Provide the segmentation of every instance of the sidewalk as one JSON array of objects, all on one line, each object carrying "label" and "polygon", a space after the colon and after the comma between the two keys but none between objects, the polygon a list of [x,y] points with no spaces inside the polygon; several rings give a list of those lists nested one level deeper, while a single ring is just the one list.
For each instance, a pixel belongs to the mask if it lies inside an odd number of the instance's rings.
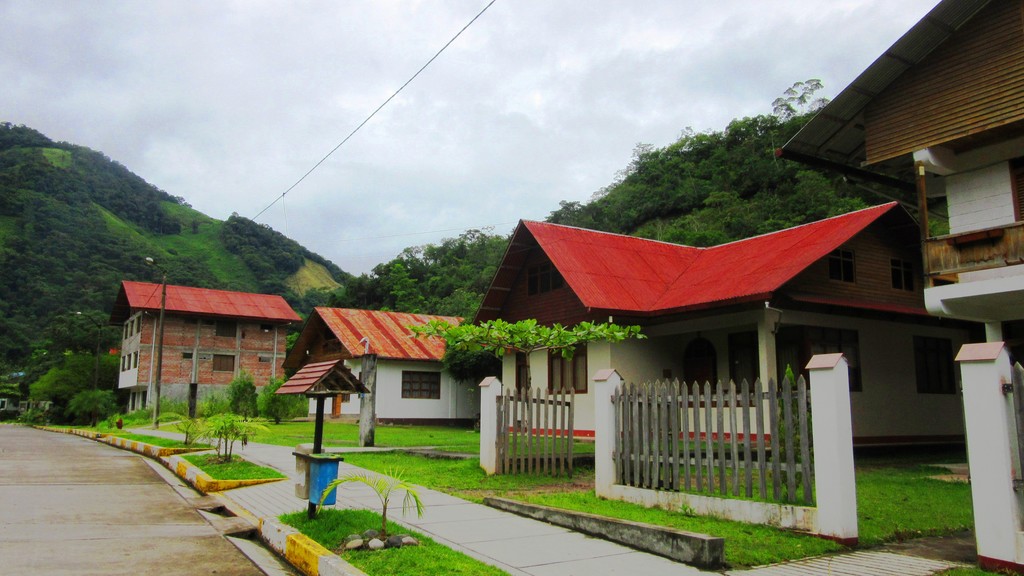
[{"label": "sidewalk", "polygon": [[[542,522],[521,517],[425,488],[420,488],[419,493],[425,506],[424,517],[402,516],[401,503],[391,503],[389,519],[426,535],[438,542],[517,576],[663,576],[681,576],[719,573],[709,572]],[[956,566],[952,563],[883,552],[856,552],[728,573],[732,576],[828,575],[833,576],[875,574],[925,576]],[[307,510],[307,501],[294,496],[294,484],[297,477],[293,448],[255,443],[235,452],[253,462],[274,468],[288,475],[290,480],[236,489],[221,494],[247,511],[255,518],[275,518],[283,513]],[[350,483],[339,487],[336,507],[379,510],[379,499],[370,488],[360,483]],[[180,439],[183,435],[163,430],[139,429],[132,432]],[[342,462],[339,474],[363,470]],[[329,448],[332,453],[383,449]]]}]

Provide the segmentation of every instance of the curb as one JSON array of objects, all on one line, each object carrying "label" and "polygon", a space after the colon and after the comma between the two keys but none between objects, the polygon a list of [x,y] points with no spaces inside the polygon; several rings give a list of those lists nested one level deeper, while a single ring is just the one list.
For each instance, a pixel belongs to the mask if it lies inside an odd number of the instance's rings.
[{"label": "curb", "polygon": [[209,449],[195,448],[179,448],[163,447],[150,444],[136,440],[131,440],[114,435],[100,434],[94,439],[100,442],[131,451],[154,458],[162,458],[174,455],[201,451]]},{"label": "curb", "polygon": [[367,576],[366,573],[353,566],[316,542],[291,527],[267,518],[260,518],[258,530],[261,540],[293,566],[307,576]]},{"label": "curb", "polygon": [[179,455],[171,455],[158,458],[162,464],[181,478],[203,493],[219,492],[236,488],[286,480],[288,478],[279,478],[236,480],[215,480],[195,465],[189,462]]}]

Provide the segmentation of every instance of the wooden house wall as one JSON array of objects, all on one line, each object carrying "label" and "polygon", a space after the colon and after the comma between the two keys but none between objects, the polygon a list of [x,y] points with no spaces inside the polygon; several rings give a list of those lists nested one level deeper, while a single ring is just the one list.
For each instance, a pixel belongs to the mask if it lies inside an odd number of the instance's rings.
[{"label": "wooden house wall", "polygon": [[1024,0],[1005,0],[991,3],[921,62],[901,75],[881,94],[876,97],[865,111],[865,141],[867,163],[875,163],[1024,119]]},{"label": "wooden house wall", "polygon": [[[785,286],[782,291],[833,297],[844,299],[910,306],[915,306],[924,309],[923,288],[920,251],[918,245],[902,245],[881,223],[876,223],[843,245],[842,249],[854,252],[854,283],[829,279],[828,256],[814,263]],[[914,270],[914,291],[893,288],[891,261],[894,257],[912,263]]]},{"label": "wooden house wall", "polygon": [[528,295],[527,270],[531,267],[551,262],[541,249],[535,247],[527,257],[524,264],[512,285],[503,307],[497,317],[510,322],[533,318],[537,319],[539,323],[549,325],[557,322],[569,326],[577,324],[582,321],[595,320],[568,285],[544,293]]}]

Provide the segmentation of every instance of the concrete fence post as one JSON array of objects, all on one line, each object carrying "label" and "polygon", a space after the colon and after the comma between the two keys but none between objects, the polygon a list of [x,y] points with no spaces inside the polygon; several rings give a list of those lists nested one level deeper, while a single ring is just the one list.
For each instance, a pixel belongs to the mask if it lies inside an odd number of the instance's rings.
[{"label": "concrete fence post", "polygon": [[497,468],[497,453],[496,448],[497,432],[496,428],[497,422],[497,398],[501,395],[503,386],[500,380],[495,377],[487,377],[479,383],[480,391],[480,465],[487,475],[495,475]]},{"label": "concrete fence post", "polygon": [[612,498],[612,487],[615,482],[615,472],[613,455],[615,446],[615,420],[612,396],[622,383],[620,375],[613,369],[603,369],[596,372],[593,381],[595,448],[595,492],[598,497]]},{"label": "concrete fence post", "polygon": [[978,558],[979,564],[985,569],[1007,569],[1020,573],[1024,572],[1024,567],[1021,543],[1021,519],[1020,504],[1014,490],[1014,471],[1011,436],[1016,433],[1015,423],[1012,416],[1011,399],[1003,389],[1003,384],[1010,384],[1012,376],[1010,358],[1003,341],[963,345],[956,358],[961,368],[964,411]]},{"label": "concrete fence post", "polygon": [[857,505],[853,453],[851,404],[850,400],[848,362],[841,353],[814,355],[806,367],[810,374],[812,428],[814,443],[814,475],[819,535],[852,546],[858,542]]}]

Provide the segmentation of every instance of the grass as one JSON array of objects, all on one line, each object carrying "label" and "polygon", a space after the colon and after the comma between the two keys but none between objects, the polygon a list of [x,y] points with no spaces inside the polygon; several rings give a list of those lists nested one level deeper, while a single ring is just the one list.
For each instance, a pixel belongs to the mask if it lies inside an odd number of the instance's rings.
[{"label": "grass", "polygon": [[[389,522],[388,531],[393,534],[409,534],[420,541],[420,546],[374,551],[359,550],[340,552],[344,559],[368,574],[387,574],[393,576],[415,576],[427,574],[502,576],[505,572],[435,542],[420,534]],[[380,515],[371,511],[323,509],[315,520],[308,520],[305,511],[280,516],[282,522],[294,527],[326,548],[335,550],[347,535],[364,532],[368,528],[378,529],[381,523]]]},{"label": "grass", "polygon": [[[409,448],[414,447],[432,447],[442,451],[479,454],[480,433],[466,428],[439,426],[401,425],[378,425],[375,430],[375,446],[382,447]],[[314,422],[283,422],[279,424],[267,424],[269,430],[253,437],[252,441],[262,443],[286,446],[294,446],[300,443],[313,442]],[[359,445],[359,431],[358,424],[345,422],[325,422],[323,444],[328,447],[354,447]],[[594,450],[594,443],[577,440],[574,445],[574,454],[592,454]]]},{"label": "grass", "polygon": [[286,478],[286,476],[274,469],[251,463],[237,456],[233,456],[231,462],[225,463],[217,462],[219,456],[212,454],[196,454],[183,457],[188,461],[197,466],[215,480],[245,480]]},{"label": "grass", "polygon": [[131,440],[162,447],[171,448],[213,448],[205,444],[195,444],[187,445],[182,441],[160,437],[138,434],[127,432],[113,432],[111,435]]},{"label": "grass", "polygon": [[[479,434],[471,429],[451,427],[431,426],[377,425],[375,432],[375,445],[382,447],[420,447],[429,446],[446,451],[479,453]],[[314,422],[283,422],[279,424],[268,424],[269,431],[260,433],[251,439],[255,442],[286,446],[312,442],[314,427]],[[359,431],[358,424],[345,422],[324,422],[324,446],[350,447],[359,446]]]},{"label": "grass", "polygon": [[593,470],[588,468],[578,469],[573,479],[536,475],[499,475],[487,476],[481,468],[477,459],[456,460],[427,458],[422,456],[397,452],[345,453],[345,462],[363,468],[386,474],[394,470],[399,471],[403,479],[410,483],[452,494],[479,503],[486,496],[511,496],[521,492],[529,492],[574,489],[591,489],[593,482]]}]

